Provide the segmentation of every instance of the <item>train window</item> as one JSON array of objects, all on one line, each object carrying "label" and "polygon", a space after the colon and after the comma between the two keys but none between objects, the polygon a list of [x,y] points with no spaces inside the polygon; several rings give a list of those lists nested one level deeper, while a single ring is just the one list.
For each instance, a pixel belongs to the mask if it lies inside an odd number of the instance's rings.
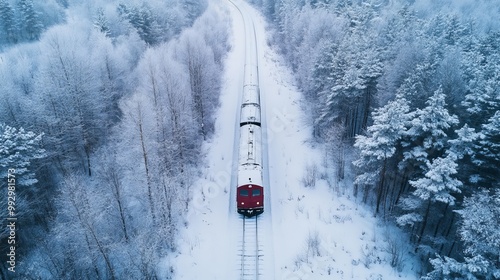
[{"label": "train window", "polygon": [[261,193],[259,189],[256,189],[252,190],[252,196],[260,196]]},{"label": "train window", "polygon": [[249,194],[248,190],[240,190],[240,196],[249,196]]}]

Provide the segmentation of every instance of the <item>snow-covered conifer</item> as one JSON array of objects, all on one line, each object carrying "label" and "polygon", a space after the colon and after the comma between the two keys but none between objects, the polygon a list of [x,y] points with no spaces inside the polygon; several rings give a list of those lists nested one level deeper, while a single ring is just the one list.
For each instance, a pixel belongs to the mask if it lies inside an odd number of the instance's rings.
[{"label": "snow-covered conifer", "polygon": [[412,117],[408,103],[405,99],[397,99],[390,102],[385,106],[375,110],[372,117],[374,123],[368,129],[368,136],[358,135],[354,146],[360,149],[361,159],[354,163],[359,167],[366,166],[373,162],[379,163],[393,156],[396,151],[396,147],[400,139],[406,134],[408,126]]},{"label": "snow-covered conifer", "polygon": [[407,133],[407,129],[412,118],[413,114],[409,112],[410,108],[406,100],[399,98],[390,102],[385,106],[374,111],[372,116],[374,122],[372,126],[368,127],[368,136],[358,135],[354,146],[360,150],[360,158],[354,162],[354,165],[361,169],[362,173],[356,177],[356,184],[365,185],[377,185],[377,203],[376,212],[378,212],[383,192],[385,185],[384,181],[386,176],[387,160],[393,157],[402,138]]},{"label": "snow-covered conifer", "polygon": [[110,30],[108,21],[104,13],[104,11],[102,8],[98,8],[94,19],[94,27],[99,31],[103,33],[107,36],[110,36]]},{"label": "snow-covered conifer", "polygon": [[14,11],[10,4],[5,0],[0,0],[0,34],[4,34],[5,37],[9,43],[15,43],[17,40],[17,35],[16,33],[17,29],[16,20],[14,17]]},{"label": "snow-covered conifer", "polygon": [[19,0],[18,5],[19,12],[21,17],[20,18],[20,27],[25,36],[27,40],[35,40],[39,39],[44,27],[42,23],[40,18],[40,14],[35,8],[32,0]]},{"label": "snow-covered conifer", "polygon": [[434,268],[424,279],[500,279],[500,268],[498,260],[500,249],[500,233],[498,229],[500,226],[500,190],[490,191],[484,189],[479,191],[471,197],[465,199],[463,209],[457,211],[462,218],[458,231],[461,239],[464,243],[464,261],[458,261],[452,258],[439,256],[431,261]]},{"label": "snow-covered conifer", "polygon": [[480,135],[480,139],[476,145],[476,149],[477,151],[473,158],[473,162],[479,167],[481,173],[480,176],[487,180],[484,183],[489,186],[498,186],[499,182],[498,167],[500,163],[500,111],[497,111],[488,121],[488,122],[482,125],[482,129]]},{"label": "snow-covered conifer", "polygon": [[405,161],[414,161],[423,163],[427,163],[429,159],[440,155],[448,145],[448,132],[450,128],[458,123],[458,118],[454,115],[450,115],[446,107],[444,95],[440,87],[426,102],[426,108],[416,110],[415,115],[411,122],[411,126],[408,130],[407,135],[410,140],[404,145],[409,147],[409,151],[405,151]]},{"label": "snow-covered conifer", "polygon": [[41,142],[43,134],[36,134],[33,132],[24,130],[23,128],[14,128],[0,122],[0,166],[2,169],[1,177],[6,179],[7,169],[15,169],[15,175],[17,175],[19,179],[17,184],[23,186],[31,186],[37,182],[34,172],[30,167],[32,161],[46,157],[46,151],[41,146]]},{"label": "snow-covered conifer", "polygon": [[427,163],[427,171],[424,176],[424,177],[410,182],[411,185],[416,188],[413,194],[423,200],[428,200],[439,201],[444,203],[454,205],[455,199],[451,193],[460,193],[461,182],[452,176],[456,174],[458,165],[455,163],[456,155],[452,154],[448,154],[445,158],[440,157],[433,159],[431,163]]}]

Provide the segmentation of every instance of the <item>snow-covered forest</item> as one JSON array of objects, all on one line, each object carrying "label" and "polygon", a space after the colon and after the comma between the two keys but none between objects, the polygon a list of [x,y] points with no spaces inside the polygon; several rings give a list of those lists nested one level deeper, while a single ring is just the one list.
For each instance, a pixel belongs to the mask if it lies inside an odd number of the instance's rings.
[{"label": "snow-covered forest", "polygon": [[[175,248],[176,231],[184,222],[184,214],[188,206],[191,180],[196,175],[201,143],[213,133],[213,112],[217,108],[223,57],[228,49],[228,23],[216,9],[207,10],[208,1],[66,1],[0,0],[0,155],[2,198],[7,196],[7,169],[15,169],[18,180],[15,194],[17,198],[16,276],[20,279],[166,279],[173,273],[168,267],[159,271],[158,266]],[[2,226],[0,251],[8,253],[8,228]],[[7,257],[2,252],[1,279],[9,279]],[[2,225],[6,219],[7,200],[0,199]]]},{"label": "snow-covered forest", "polygon": [[422,259],[424,279],[500,279],[499,186],[500,142],[500,8],[495,1],[292,1],[254,0],[271,23],[275,36],[268,42],[278,47],[295,74],[299,87],[307,99],[306,111],[310,112],[307,122],[314,127],[314,140],[325,145],[325,158],[331,167],[328,180],[333,188],[348,188],[358,200],[372,206],[374,215],[405,228],[416,254]]},{"label": "snow-covered forest", "polygon": [[[0,218],[4,224],[8,215],[7,184],[12,169],[16,171],[16,277],[24,279],[175,279],[177,272],[172,260],[178,249],[179,232],[188,226],[188,214],[193,198],[192,188],[206,166],[204,146],[216,132],[215,117],[219,106],[225,58],[231,47],[231,19],[217,0],[139,0],[125,1],[77,0],[0,0]],[[312,146],[323,149],[324,170],[311,165],[302,181],[308,193],[314,193],[313,185],[320,176],[332,191],[366,206],[382,224],[399,226],[410,242],[392,250],[397,259],[407,247],[421,262],[420,278],[425,279],[500,279],[500,32],[500,7],[496,1],[482,0],[249,0],[267,18],[267,44],[278,51],[292,72],[302,96],[303,123],[312,128]],[[0,233],[0,279],[9,279],[9,227],[2,226]],[[306,259],[320,256],[318,234],[310,234]],[[390,264],[397,270],[404,260],[396,259]]]}]

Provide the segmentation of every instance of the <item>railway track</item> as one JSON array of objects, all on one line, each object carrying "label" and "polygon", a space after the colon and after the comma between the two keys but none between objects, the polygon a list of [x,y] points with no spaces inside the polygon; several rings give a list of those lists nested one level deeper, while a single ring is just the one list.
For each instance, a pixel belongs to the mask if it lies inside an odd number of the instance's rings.
[{"label": "railway track", "polygon": [[[254,145],[262,145],[260,130],[261,126],[259,85],[258,66],[258,56],[256,32],[253,20],[246,9],[242,2],[238,0],[228,0],[238,11],[243,20],[245,43],[245,50],[243,80],[243,96],[246,96],[247,105],[259,104],[257,107],[258,117],[253,120],[259,123],[254,128],[259,129],[257,133],[252,131],[252,135],[259,135],[250,137]],[[267,278],[262,275],[264,271],[263,258],[263,241],[259,242],[259,229],[258,222],[261,218],[257,215],[250,218],[242,215],[239,218],[242,228],[238,251],[240,263],[239,264],[239,280],[255,280]],[[248,162],[256,163],[262,166],[262,159],[260,154],[262,147],[256,149],[245,148],[257,153],[253,156],[243,157],[243,163]],[[253,177],[255,174],[249,172],[244,168],[246,178]],[[247,111],[248,116],[256,113],[253,111]],[[256,176],[253,182],[258,182],[259,176]],[[251,98],[255,92],[258,98]],[[262,181],[262,172],[260,175],[260,181]],[[257,87],[257,90],[252,90]],[[242,149],[240,142],[240,149]]]},{"label": "railway track", "polygon": [[242,238],[240,246],[241,246],[240,250],[241,264],[240,280],[255,280],[259,279],[260,273],[260,264],[262,255],[262,251],[259,246],[258,223],[258,216],[250,218],[243,216],[241,217],[243,226],[242,233]]}]

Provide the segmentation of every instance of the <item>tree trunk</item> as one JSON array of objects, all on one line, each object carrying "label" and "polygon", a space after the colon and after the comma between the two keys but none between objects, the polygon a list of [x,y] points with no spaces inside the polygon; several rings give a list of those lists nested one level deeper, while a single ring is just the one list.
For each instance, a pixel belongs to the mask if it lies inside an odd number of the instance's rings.
[{"label": "tree trunk", "polygon": [[429,200],[427,205],[425,213],[422,224],[418,237],[417,241],[417,245],[420,244],[421,241],[427,224],[429,216],[429,213],[431,205],[431,200]]},{"label": "tree trunk", "polygon": [[138,106],[138,116],[139,118],[138,123],[139,133],[141,145],[143,160],[145,168],[146,178],[147,182],[148,198],[150,204],[150,208],[153,221],[153,224],[156,224],[155,211],[154,203],[153,199],[152,190],[152,186],[149,167],[148,160],[148,155],[144,138],[144,134],[142,120],[142,112],[140,106]]},{"label": "tree trunk", "polygon": [[406,174],[406,172],[402,177],[400,184],[400,186],[398,194],[394,203],[394,205],[397,205],[401,197],[401,196],[406,188],[406,187],[408,183],[408,178]]},{"label": "tree trunk", "polygon": [[[456,213],[452,211],[452,213],[448,228],[447,229],[444,234],[444,236],[447,240],[451,232],[451,230],[454,224],[455,214]],[[443,243],[440,248],[440,254],[442,254],[443,253],[444,245]]]},{"label": "tree trunk", "polygon": [[119,176],[115,168],[111,167],[108,171],[108,173],[110,177],[111,182],[110,182],[113,189],[113,192],[117,205],[120,218],[121,225],[123,232],[126,243],[127,241],[128,243],[129,239],[126,222],[125,214],[125,210],[122,204],[121,185]]},{"label": "tree trunk", "polygon": [[376,209],[375,214],[376,216],[379,212],[380,205],[382,198],[382,197],[384,190],[385,181],[386,165],[386,161],[384,158],[384,160],[380,174],[379,182],[377,186],[377,192]]},{"label": "tree trunk", "polygon": [[433,235],[433,237],[436,237],[437,235],[438,230],[447,212],[449,205],[449,203],[446,203],[445,208],[442,212],[443,213],[441,217],[439,219],[436,225]]},{"label": "tree trunk", "polygon": [[111,263],[102,245],[98,239],[91,225],[89,224],[87,224],[87,228],[88,228],[95,242],[98,247],[99,251],[103,257],[105,261],[106,265],[108,269],[111,274],[111,279],[114,280],[115,278],[114,271],[111,265]]}]

